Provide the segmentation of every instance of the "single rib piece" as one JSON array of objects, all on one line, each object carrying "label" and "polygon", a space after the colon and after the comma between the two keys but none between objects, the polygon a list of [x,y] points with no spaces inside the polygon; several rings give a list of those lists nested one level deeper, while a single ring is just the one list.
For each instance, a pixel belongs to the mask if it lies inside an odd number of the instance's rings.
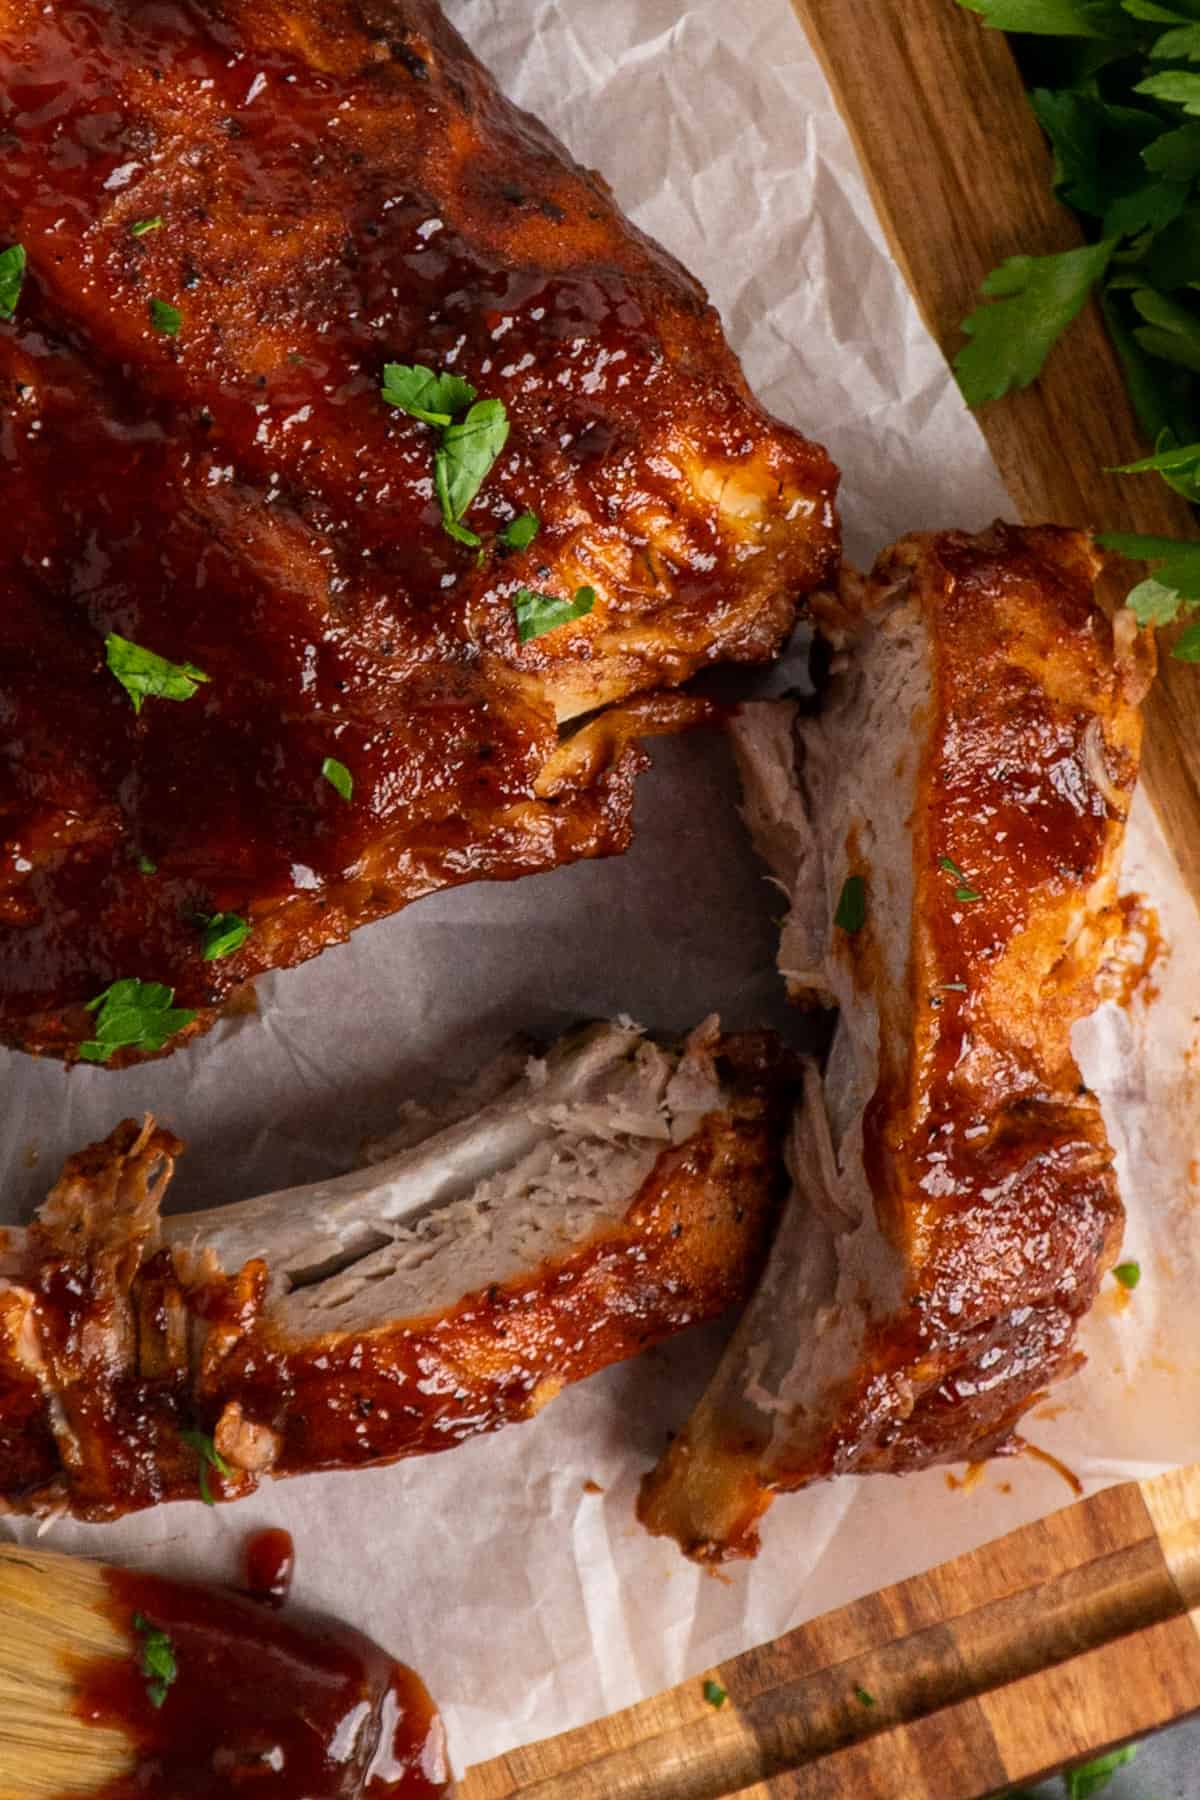
[{"label": "single rib piece", "polygon": [[[30,263],[13,323],[0,322],[5,528],[0,537],[0,709],[5,780],[0,798],[0,1040],[68,1057],[95,1029],[83,1006],[117,978],[164,982],[201,1029],[247,978],[306,959],[359,925],[444,886],[621,850],[629,840],[637,736],[705,716],[699,702],[649,697],[560,739],[560,725],[634,694],[673,687],[716,659],[767,659],[790,629],[797,600],[836,565],[835,472],[824,453],[756,407],[699,284],[622,218],[601,178],[578,168],[538,123],[509,105],[430,0],[183,0],[157,7],[126,0],[0,0],[0,248],[23,243]],[[506,410],[510,435],[460,524],[481,542],[465,545],[445,530],[434,478],[439,429],[385,403],[379,391],[387,362],[452,370]],[[206,677],[188,698],[147,697],[138,712],[105,662],[111,632]],[[514,604],[523,587],[567,601],[592,589],[592,610],[521,644]],[[248,938],[217,961],[202,961],[202,920],[224,912],[250,923]],[[510,550],[499,534],[528,511],[541,522],[533,543]],[[321,771],[331,757],[352,780],[349,799]]]},{"label": "single rib piece", "polygon": [[1083,533],[998,526],[980,538],[952,532],[902,539],[823,616],[843,652],[823,715],[805,720],[787,703],[745,707],[734,731],[752,830],[791,901],[779,959],[793,993],[841,1008],[824,1079],[811,1069],[788,1152],[794,1185],[764,1278],[704,1398],[642,1490],[641,1518],[701,1561],[755,1553],[756,1523],[775,1493],[843,1472],[896,1472],[1014,1449],[1018,1418],[1048,1383],[1077,1366],[1075,1329],[1118,1251],[1123,1218],[1101,1113],[1070,1054],[1070,1026],[1095,1004],[1094,978],[1120,925],[1116,886],[1123,829],[1137,773],[1140,700],[1153,656],[1127,612],[1111,626],[1091,600],[1097,561]]},{"label": "single rib piece", "polygon": [[598,1025],[564,1040],[544,1059],[506,1058],[450,1107],[431,1115],[404,1108],[402,1131],[361,1169],[334,1181],[160,1222],[159,1207],[180,1143],[153,1124],[124,1123],[104,1142],[72,1158],[29,1231],[0,1233],[0,1496],[12,1510],[103,1518],[196,1493],[202,1472],[193,1431],[209,1433],[229,1472],[206,1475],[216,1496],[236,1499],[263,1476],[366,1466],[442,1449],[535,1413],[565,1386],[745,1297],[757,1275],[779,1189],[787,1073],[767,1039],[720,1037],[712,1020],[680,1047],[659,1047],[631,1025]]}]

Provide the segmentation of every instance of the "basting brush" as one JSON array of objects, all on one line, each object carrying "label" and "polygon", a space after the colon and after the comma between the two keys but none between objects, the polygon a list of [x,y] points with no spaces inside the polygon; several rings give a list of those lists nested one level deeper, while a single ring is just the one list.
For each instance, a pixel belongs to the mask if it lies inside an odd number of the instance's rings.
[{"label": "basting brush", "polygon": [[309,1616],[283,1617],[235,1590],[179,1581],[15,1546],[0,1546],[0,1800],[193,1800],[245,1790],[260,1800],[355,1800],[361,1795],[422,1800],[449,1792],[440,1721],[419,1679],[363,1635],[335,1621]]}]

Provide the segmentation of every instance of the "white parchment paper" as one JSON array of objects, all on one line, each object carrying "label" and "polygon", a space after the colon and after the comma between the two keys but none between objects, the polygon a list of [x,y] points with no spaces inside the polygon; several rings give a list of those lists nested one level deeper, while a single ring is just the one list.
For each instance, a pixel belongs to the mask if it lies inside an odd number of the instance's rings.
[{"label": "white parchment paper", "polygon": [[[702,1384],[721,1340],[711,1327],[570,1391],[532,1423],[440,1456],[382,1471],[281,1482],[233,1509],[174,1506],[109,1527],[55,1526],[54,1545],[177,1571],[229,1576],[247,1528],[282,1523],[298,1539],[298,1598],[337,1610],[418,1666],[444,1708],[458,1767],[637,1700],[820,1612],[1069,1502],[1062,1479],[1028,1459],[993,1465],[970,1489],[950,1488],[945,1470],[901,1481],[841,1481],[777,1503],[759,1560],[715,1581],[639,1531],[632,1512],[636,1481]],[[552,1034],[582,1016],[628,1011],[650,1026],[681,1029],[716,1008],[731,1028],[769,1022],[794,1032],[773,973],[773,900],[736,816],[736,788],[723,744],[701,736],[658,745],[639,800],[638,844],[626,858],[429,899],[303,969],[261,983],[262,1017],[225,1026],[167,1062],[117,1075],[1,1054],[0,1218],[26,1218],[69,1151],[149,1108],[190,1142],[171,1203],[189,1209],[344,1169],[364,1135],[387,1129],[397,1101],[469,1074],[516,1029]],[[706,280],[756,389],[773,409],[826,443],[842,467],[847,550],[860,562],[909,527],[983,524],[1008,507],[984,445],[887,252],[844,128],[787,0],[447,0],[449,13],[519,101],[540,113],[582,159],[603,169],[629,212]],[[1090,1367],[1035,1417],[1029,1433],[1093,1486],[1200,1457],[1200,1201],[1195,1156],[1200,1147],[1200,932],[1147,808],[1139,803],[1129,841],[1128,885],[1153,897],[1170,950],[1153,1004],[1105,1010],[1079,1036],[1088,1077],[1102,1094],[1130,1211],[1126,1253],[1141,1261],[1143,1281],[1126,1305],[1114,1284],[1085,1329]]]}]

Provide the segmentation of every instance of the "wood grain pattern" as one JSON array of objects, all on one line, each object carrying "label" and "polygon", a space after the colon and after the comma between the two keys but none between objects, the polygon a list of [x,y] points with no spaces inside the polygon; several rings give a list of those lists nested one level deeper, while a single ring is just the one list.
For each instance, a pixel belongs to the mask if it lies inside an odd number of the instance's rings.
[{"label": "wood grain pattern", "polygon": [[730,1697],[718,1711],[704,1701],[704,1675],[628,1710],[548,1741],[523,1748],[469,1771],[460,1787],[461,1800],[761,1800],[795,1794],[816,1800],[979,1800],[1200,1709],[1200,1611],[1191,1611],[1200,1593],[1200,1468],[1108,1490],[953,1561],[824,1616],[711,1672]]},{"label": "wood grain pattern", "polygon": [[[961,320],[977,306],[983,276],[1008,255],[1063,250],[1083,241],[1073,219],[1051,196],[1049,151],[1026,98],[1006,39],[951,0],[794,0],[850,129],[881,220],[930,331],[950,357],[962,346]],[[980,410],[979,421],[1018,513],[1024,520],[1189,537],[1198,535],[1193,511],[1156,477],[1116,477],[1104,470],[1146,453],[1099,310],[1092,304],[1055,347],[1037,384]],[[1189,888],[1200,903],[1200,670],[1164,656],[1148,705],[1143,779]],[[1116,602],[1143,571],[1115,559],[1106,583],[1106,599]],[[946,524],[954,522],[953,472],[947,472]]]}]

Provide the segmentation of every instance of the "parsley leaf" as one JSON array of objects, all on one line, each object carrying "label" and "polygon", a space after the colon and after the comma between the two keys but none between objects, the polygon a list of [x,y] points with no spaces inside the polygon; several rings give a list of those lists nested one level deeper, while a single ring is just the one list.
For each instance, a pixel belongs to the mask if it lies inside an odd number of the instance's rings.
[{"label": "parsley leaf", "polygon": [[150,1053],[160,1051],[172,1037],[195,1019],[196,1011],[174,1007],[174,989],[160,983],[143,982],[135,978],[124,978],[116,981],[87,1004],[87,1010],[98,1014],[95,1023],[95,1037],[79,1044],[79,1056],[86,1061],[104,1064],[118,1049],[133,1048]]},{"label": "parsley leaf", "polygon": [[862,1705],[867,1708],[873,1708],[877,1703],[875,1697],[861,1685],[856,1685],[854,1689],[855,1696]]},{"label": "parsley leaf", "polygon": [[476,398],[476,389],[466,380],[451,372],[438,373],[423,365],[387,363],[384,367],[380,393],[385,402],[430,425],[448,427],[456,415],[468,408]]},{"label": "parsley leaf", "polygon": [[1146,323],[1134,329],[1134,338],[1150,354],[1200,374],[1200,318],[1185,306],[1149,288],[1138,288],[1131,296],[1133,306]]},{"label": "parsley leaf", "polygon": [[140,712],[144,699],[151,697],[180,701],[189,699],[196,693],[198,684],[208,682],[210,677],[191,663],[176,664],[115,633],[110,633],[105,640],[107,666],[128,693],[136,712]]},{"label": "parsley leaf", "polygon": [[146,1680],[146,1692],[152,1706],[158,1709],[164,1704],[167,1692],[177,1679],[178,1669],[172,1640],[164,1630],[155,1626],[140,1612],[133,1612],[131,1624],[141,1640],[138,1646],[138,1668]]},{"label": "parsley leaf", "polygon": [[1137,1753],[1137,1745],[1129,1745],[1064,1772],[1063,1777],[1066,1790],[1066,1800],[1088,1800],[1108,1786],[1117,1770],[1133,1761]]},{"label": "parsley leaf", "polygon": [[728,1697],[727,1692],[717,1681],[710,1678],[703,1683],[703,1696],[706,1702],[715,1709],[719,1710],[725,1703]]},{"label": "parsley leaf", "polygon": [[537,536],[540,530],[540,519],[532,511],[528,511],[509,522],[499,534],[499,542],[507,548],[517,550],[527,548]]},{"label": "parsley leaf", "polygon": [[9,319],[13,318],[21,294],[27,263],[26,251],[23,245],[15,244],[0,252],[0,318]]},{"label": "parsley leaf", "polygon": [[958,884],[955,889],[955,898],[962,902],[971,902],[978,901],[983,897],[980,893],[969,886],[962,870],[953,859],[948,856],[938,857],[938,867],[953,876]]},{"label": "parsley leaf", "polygon": [[1133,92],[1156,99],[1180,105],[1189,116],[1200,115],[1200,73],[1183,70],[1171,70],[1152,75],[1136,85]]},{"label": "parsley leaf", "polygon": [[139,853],[136,858],[136,865],[140,873],[145,876],[156,874],[158,865],[148,855]]},{"label": "parsley leaf", "polygon": [[1141,160],[1148,169],[1168,179],[1185,181],[1200,173],[1200,123],[1193,124],[1188,123],[1157,136],[1141,153]]},{"label": "parsley leaf", "polygon": [[332,757],[326,757],[322,762],[321,773],[344,801],[350,801],[353,793],[353,777],[345,764]]},{"label": "parsley leaf", "polygon": [[1131,463],[1117,466],[1108,472],[1128,473],[1159,472],[1167,484],[1183,497],[1193,503],[1200,502],[1200,443],[1177,445],[1172,432],[1168,429],[1159,434],[1155,454]]},{"label": "parsley leaf", "polygon": [[1080,311],[1092,287],[1106,269],[1116,244],[1112,237],[1095,244],[1044,257],[1014,256],[987,275],[981,288],[994,302],[973,312],[962,325],[971,340],[957,354],[953,366],[967,404],[976,407],[1035,381],[1053,344]]},{"label": "parsley leaf", "polygon": [[596,599],[595,590],[588,585],[577,589],[574,599],[569,601],[562,598],[523,587],[518,590],[513,602],[519,643],[523,645],[569,622],[590,614],[594,607]]},{"label": "parsley leaf", "polygon": [[222,912],[212,915],[203,920],[202,959],[208,961],[221,959],[235,952],[244,943],[251,933],[251,927],[248,921],[235,913]]},{"label": "parsley leaf", "polygon": [[1178,615],[1183,602],[1178,591],[1152,577],[1135,586],[1126,597],[1125,603],[1142,626],[1157,626],[1171,623]]},{"label": "parsley leaf", "polygon": [[134,222],[130,228],[130,234],[133,238],[139,239],[164,227],[164,219],[160,215]]},{"label": "parsley leaf", "polygon": [[1116,0],[961,0],[961,4],[981,15],[988,26],[1005,31],[1054,36],[1105,37],[1121,30],[1120,13]]},{"label": "parsley leaf", "polygon": [[[1193,612],[1200,603],[1200,543],[1130,533],[1105,533],[1096,538],[1100,545],[1124,555],[1158,564],[1155,575],[1135,586],[1126,598],[1126,603],[1142,625],[1165,625]],[[1172,659],[1188,662],[1200,661],[1200,620],[1188,626],[1171,650]]]},{"label": "parsley leaf", "polygon": [[1141,1278],[1140,1264],[1134,1260],[1129,1260],[1118,1264],[1113,1268],[1112,1273],[1115,1279],[1127,1290],[1132,1290],[1136,1288]]},{"label": "parsley leaf", "polygon": [[866,883],[863,876],[851,875],[845,879],[834,916],[834,926],[850,934],[856,934],[865,923],[867,914],[866,899]]},{"label": "parsley leaf", "polygon": [[214,1468],[225,1478],[233,1477],[234,1472],[230,1465],[217,1451],[212,1436],[197,1430],[181,1430],[179,1434],[181,1440],[195,1451],[199,1460],[199,1487],[200,1497],[204,1504],[211,1506],[215,1505],[209,1481],[209,1468]]},{"label": "parsley leaf", "polygon": [[158,298],[151,298],[148,303],[148,310],[151,326],[159,334],[173,338],[177,336],[182,324],[182,313],[170,303]]},{"label": "parsley leaf", "polygon": [[464,418],[449,425],[444,432],[435,455],[435,486],[442,509],[444,527],[451,536],[466,544],[478,546],[481,541],[477,535],[461,525],[461,520],[474,501],[506,444],[510,429],[504,402],[498,398],[474,402]]}]

